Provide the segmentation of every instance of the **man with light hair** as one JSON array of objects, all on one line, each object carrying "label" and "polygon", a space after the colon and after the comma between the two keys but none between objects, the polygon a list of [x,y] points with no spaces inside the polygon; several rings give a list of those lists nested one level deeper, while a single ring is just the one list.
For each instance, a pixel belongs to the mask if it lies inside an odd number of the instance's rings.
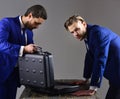
[{"label": "man with light hair", "polygon": [[[115,33],[109,29],[101,26],[99,25],[91,25],[86,23],[86,22],[81,16],[77,15],[73,15],[66,21],[64,25],[67,31],[68,31],[76,38],[81,41],[84,40],[86,46],[87,52],[86,51],[85,61],[84,72],[83,76],[85,79],[86,80],[81,80],[75,83],[78,84],[86,84],[89,80],[90,82],[90,86],[88,90],[83,90],[73,93],[73,95],[78,95],[76,96],[85,95],[94,95],[98,88],[100,88],[103,76],[109,81],[109,88],[106,97],[106,99],[120,99],[120,46],[119,41],[120,43],[120,37]],[[113,53],[114,51],[114,55]]]}]

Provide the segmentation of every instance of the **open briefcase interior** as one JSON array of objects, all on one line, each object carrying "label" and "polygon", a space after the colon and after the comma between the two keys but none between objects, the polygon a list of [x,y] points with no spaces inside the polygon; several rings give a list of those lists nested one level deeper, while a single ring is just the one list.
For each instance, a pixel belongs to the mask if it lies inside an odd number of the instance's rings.
[{"label": "open briefcase interior", "polygon": [[68,83],[55,81],[54,78],[53,59],[53,55],[51,53],[47,52],[43,52],[41,47],[40,49],[39,47],[39,51],[33,54],[25,54],[23,57],[19,57],[19,63],[18,61],[19,66],[19,70],[20,80],[21,85],[24,85],[31,88],[33,90],[38,92],[47,94],[52,95],[58,95],[62,94],[71,93],[77,91],[78,91],[80,86],[79,85],[75,85],[71,83],[72,84]]}]

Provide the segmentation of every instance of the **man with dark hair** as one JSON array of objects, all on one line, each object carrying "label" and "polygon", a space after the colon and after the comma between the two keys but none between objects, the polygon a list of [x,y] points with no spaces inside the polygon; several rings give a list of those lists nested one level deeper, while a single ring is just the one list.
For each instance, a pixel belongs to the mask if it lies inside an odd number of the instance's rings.
[{"label": "man with dark hair", "polygon": [[19,16],[15,17],[4,18],[1,20],[0,21],[0,99],[15,99],[16,95],[17,87],[20,86],[19,81],[18,68],[17,64],[18,60],[18,57],[20,57],[25,53],[34,53],[37,49],[35,44],[34,43],[33,38],[33,34],[32,30],[38,28],[38,26],[42,24],[47,18],[47,14],[45,9],[43,6],[39,5],[35,5],[31,7],[30,7],[23,16]]},{"label": "man with dark hair", "polygon": [[120,37],[115,33],[109,29],[98,25],[91,25],[86,23],[84,19],[80,16],[79,15],[76,15],[72,16],[66,21],[64,25],[66,29],[67,30],[76,38],[81,41],[84,40],[86,45],[87,52],[85,58],[85,64],[83,78],[84,76],[85,80],[81,80],[75,83],[78,84],[84,84],[88,82],[90,78],[90,88],[87,90],[83,90],[73,93],[73,94],[78,96],[83,95],[94,95],[97,90],[97,88],[100,88],[103,76],[107,79],[108,79],[110,87],[109,88],[106,97],[106,99],[120,99],[120,42]]},{"label": "man with dark hair", "polygon": [[[44,19],[47,19],[47,14],[45,10],[42,6],[38,5],[36,5],[31,7],[26,11],[27,12],[23,15],[26,16],[28,16],[29,13],[32,13],[32,16],[38,18],[40,17]],[[42,10],[39,10],[40,9]]]}]

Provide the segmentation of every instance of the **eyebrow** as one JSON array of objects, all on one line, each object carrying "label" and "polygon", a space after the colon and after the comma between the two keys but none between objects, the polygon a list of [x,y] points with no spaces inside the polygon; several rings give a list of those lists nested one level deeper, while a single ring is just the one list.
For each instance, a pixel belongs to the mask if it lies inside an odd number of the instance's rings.
[{"label": "eyebrow", "polygon": [[35,22],[35,24],[43,24],[40,22]]},{"label": "eyebrow", "polygon": [[72,33],[74,33],[75,30],[76,32],[79,28],[76,27],[73,31],[69,31]]}]

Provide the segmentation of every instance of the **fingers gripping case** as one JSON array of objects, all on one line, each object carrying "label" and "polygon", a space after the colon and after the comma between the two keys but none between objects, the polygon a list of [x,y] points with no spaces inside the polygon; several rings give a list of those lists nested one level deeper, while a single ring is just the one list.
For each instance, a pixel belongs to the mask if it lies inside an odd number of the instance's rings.
[{"label": "fingers gripping case", "polygon": [[22,57],[19,58],[19,70],[20,78],[20,82],[22,85],[26,85],[36,87],[46,88],[50,88],[54,86],[54,79],[53,64],[52,62],[54,61],[52,60],[53,58],[52,54],[48,52],[42,52],[41,48],[40,51],[36,52],[38,53],[30,54],[26,54]]}]

